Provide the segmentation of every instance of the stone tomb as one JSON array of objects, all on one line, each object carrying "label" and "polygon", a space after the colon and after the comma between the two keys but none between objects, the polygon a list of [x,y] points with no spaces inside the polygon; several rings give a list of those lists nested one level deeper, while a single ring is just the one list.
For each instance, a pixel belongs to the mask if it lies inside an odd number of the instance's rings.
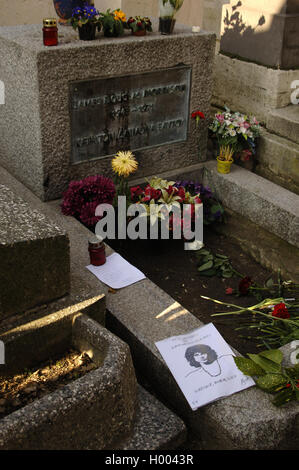
[{"label": "stone tomb", "polygon": [[[171,170],[181,170],[206,159],[207,122],[203,121],[198,129],[190,117],[191,112],[198,109],[208,115],[212,89],[212,77],[215,43],[215,35],[207,33],[192,33],[189,27],[177,25],[174,34],[165,37],[156,31],[143,38],[134,37],[127,32],[120,38],[107,39],[100,33],[95,41],[89,42],[79,41],[76,33],[70,28],[61,29],[58,47],[47,48],[42,45],[41,25],[0,27],[0,78],[6,86],[6,104],[0,107],[0,160],[2,165],[44,201],[59,198],[71,180],[99,173],[111,176],[111,157],[120,150],[133,150],[140,166],[134,177],[143,177]],[[157,21],[153,30],[157,30]]]}]

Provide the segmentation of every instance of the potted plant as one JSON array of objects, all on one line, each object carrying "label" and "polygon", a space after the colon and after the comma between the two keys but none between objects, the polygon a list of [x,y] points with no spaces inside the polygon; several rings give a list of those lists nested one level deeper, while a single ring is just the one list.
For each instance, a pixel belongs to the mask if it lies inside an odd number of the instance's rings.
[{"label": "potted plant", "polygon": [[143,36],[146,35],[147,31],[152,32],[152,24],[149,18],[147,17],[136,16],[134,17],[130,17],[127,23],[128,24],[128,28],[131,29],[133,35],[139,36]]},{"label": "potted plant", "polygon": [[219,154],[217,157],[217,169],[219,173],[226,174],[230,173],[231,165],[233,162],[233,158],[232,158],[234,153],[233,149],[228,145],[224,146],[221,146],[220,149]]},{"label": "potted plant", "polygon": [[127,27],[126,17],[124,12],[122,10],[118,9],[112,11],[109,9],[104,13],[100,13],[100,18],[103,29],[104,35],[107,37],[117,37],[123,35],[124,31]]},{"label": "potted plant", "polygon": [[68,20],[71,18],[73,10],[77,7],[82,7],[85,5],[83,4],[93,5],[95,1],[91,0],[53,0],[53,2],[56,12],[60,19],[59,20],[59,24],[64,25],[69,25]]},{"label": "potted plant", "polygon": [[212,122],[209,128],[212,137],[217,140],[218,152],[221,147],[230,147],[232,150],[235,162],[248,169],[253,169],[254,163],[254,156],[256,152],[256,141],[260,134],[260,125],[256,118],[239,112],[231,113],[227,107],[224,113],[216,113]]},{"label": "potted plant", "polygon": [[182,7],[184,0],[159,0],[159,7],[160,11],[159,20],[159,31],[163,34],[171,34],[174,28],[176,20],[174,18],[178,10]]},{"label": "potted plant", "polygon": [[95,38],[96,29],[100,30],[101,24],[99,18],[99,13],[94,6],[90,6],[86,4],[82,7],[76,7],[73,11],[72,16],[69,21],[75,30],[78,29],[79,35],[80,40],[94,40]]}]

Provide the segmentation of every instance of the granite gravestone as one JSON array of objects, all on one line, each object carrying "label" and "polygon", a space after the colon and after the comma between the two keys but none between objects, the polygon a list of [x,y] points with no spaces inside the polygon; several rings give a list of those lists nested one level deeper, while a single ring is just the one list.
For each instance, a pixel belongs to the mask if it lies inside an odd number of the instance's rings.
[{"label": "granite gravestone", "polygon": [[[177,25],[174,34],[165,37],[155,31],[142,38],[131,36],[127,31],[122,38],[104,38],[101,33],[96,40],[88,43],[78,40],[77,34],[70,28],[64,28],[60,33],[58,46],[46,48],[43,44],[40,25],[0,27],[0,78],[6,86],[6,105],[0,107],[0,132],[1,136],[0,163],[43,200],[58,199],[71,181],[95,174],[112,175],[111,162],[112,156],[119,150],[133,150],[139,163],[138,171],[133,178],[148,177],[164,172],[175,171],[179,177],[188,167],[197,165],[206,158],[207,130],[207,121],[203,121],[198,129],[190,116],[191,112],[198,109],[209,115],[212,91],[215,35],[208,33],[192,33],[191,28]],[[153,21],[154,29],[157,32],[157,22]]]}]

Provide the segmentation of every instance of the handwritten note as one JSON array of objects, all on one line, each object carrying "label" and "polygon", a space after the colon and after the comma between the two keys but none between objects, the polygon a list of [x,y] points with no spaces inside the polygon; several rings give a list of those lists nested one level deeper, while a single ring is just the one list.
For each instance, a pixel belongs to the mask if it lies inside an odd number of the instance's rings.
[{"label": "handwritten note", "polygon": [[122,257],[117,253],[113,253],[112,255],[108,256],[104,265],[100,266],[96,266],[90,265],[86,267],[89,271],[95,275],[99,280],[110,287],[114,289],[119,289],[128,286],[146,278],[144,274],[139,270],[128,262]]}]

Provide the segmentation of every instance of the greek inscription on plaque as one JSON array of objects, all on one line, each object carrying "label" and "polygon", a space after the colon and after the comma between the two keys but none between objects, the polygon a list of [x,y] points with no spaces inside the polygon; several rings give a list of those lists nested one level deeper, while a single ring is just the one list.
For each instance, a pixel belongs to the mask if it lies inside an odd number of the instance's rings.
[{"label": "greek inscription on plaque", "polygon": [[190,92],[191,68],[186,66],[180,66],[169,69],[142,74],[76,82],[70,84],[71,139],[72,147],[71,162],[77,163],[93,159],[98,159],[114,155],[120,150],[137,150],[185,141],[187,140]]}]

